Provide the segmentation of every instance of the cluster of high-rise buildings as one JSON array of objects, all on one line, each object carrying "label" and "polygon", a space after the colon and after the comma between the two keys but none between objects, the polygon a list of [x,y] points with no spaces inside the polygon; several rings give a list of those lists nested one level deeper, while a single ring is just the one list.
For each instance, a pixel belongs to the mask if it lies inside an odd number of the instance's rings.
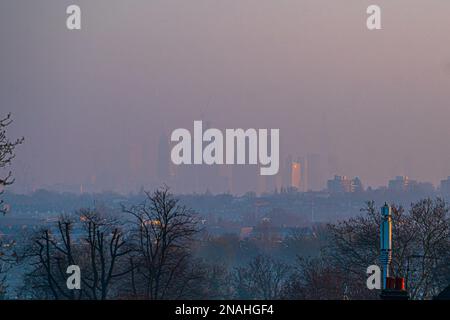
[{"label": "cluster of high-rise buildings", "polygon": [[[202,193],[208,191],[213,193],[226,192],[234,194],[244,194],[248,192],[254,192],[258,194],[268,193],[284,189],[295,189],[301,192],[314,191],[322,191],[326,186],[326,178],[338,171],[337,160],[334,156],[325,157],[316,153],[299,156],[286,155],[280,161],[280,166],[278,174],[271,176],[261,176],[257,165],[197,165],[185,165],[175,166],[170,159],[170,140],[168,134],[162,134],[159,139],[157,161],[157,179],[151,183],[160,184],[164,183],[171,186],[175,192],[186,193]],[[211,127],[211,121],[203,121],[203,129],[205,130]]]},{"label": "cluster of high-rise buildings", "polygon": [[257,165],[222,165],[218,166],[202,165],[184,165],[176,166],[171,163],[168,137],[164,135],[160,138],[158,149],[157,170],[158,184],[164,183],[170,185],[176,192],[185,193],[202,193],[208,191],[213,193],[228,192],[235,194],[244,194],[248,192],[254,192],[258,194],[269,193],[276,191],[274,190],[293,189],[301,192],[314,191],[321,191],[326,187],[325,183],[330,171],[327,164],[319,154],[309,154],[303,157],[294,157],[290,155],[281,162],[278,174],[273,176],[261,176]]},{"label": "cluster of high-rise buildings", "polygon": [[292,156],[288,156],[282,168],[283,175],[282,180],[278,187],[285,188],[294,188],[300,191],[306,192],[309,191],[318,191],[323,189],[326,176],[328,171],[322,158],[317,154],[310,154],[306,156],[294,158]]},{"label": "cluster of high-rise buildings", "polygon": [[362,192],[364,191],[364,187],[361,181],[358,177],[351,179],[346,176],[343,176],[335,175],[333,179],[327,181],[327,190],[332,193],[345,193],[358,192]]},{"label": "cluster of high-rise buildings", "polygon": [[[172,163],[170,157],[170,142],[168,134],[164,134],[159,137],[156,159],[150,161],[156,164],[153,169],[148,166],[150,154],[144,147],[138,144],[131,144],[125,159],[128,163],[128,172],[124,172],[120,190],[111,189],[114,191],[125,192],[132,190],[137,190],[141,187],[150,188],[166,184],[176,193],[228,193],[240,195],[250,192],[261,194],[287,190],[303,192],[326,191],[330,193],[356,193],[365,191],[365,187],[360,178],[335,174],[340,171],[335,157],[315,153],[302,156],[287,155],[280,163],[280,168],[278,174],[273,176],[260,176],[258,165],[183,165],[177,166]],[[430,183],[425,183],[410,179],[406,176],[397,176],[387,182],[386,187],[380,187],[395,192],[420,190],[435,191],[434,186]],[[98,176],[94,175],[79,187],[81,193],[86,192],[98,191],[100,185],[117,185],[116,182],[107,180],[109,176],[100,172]],[[441,181],[437,188],[441,193],[450,194],[450,177]],[[206,121],[206,127],[210,126]]]},{"label": "cluster of high-rise buildings", "polygon": [[[248,192],[254,192],[258,194],[271,193],[277,190],[293,190],[301,192],[316,191],[326,191],[332,193],[356,193],[366,191],[360,177],[351,178],[343,175],[333,175],[339,171],[335,158],[331,157],[326,158],[318,154],[312,154],[294,157],[290,154],[281,162],[279,173],[273,176],[260,176],[257,165],[222,165],[218,166],[200,165],[190,165],[174,166],[170,160],[170,144],[167,136],[162,135],[159,140],[157,166],[157,184],[168,184],[176,193],[202,193],[206,192],[217,193],[228,192],[234,194],[244,194]],[[430,183],[424,183],[413,180],[406,176],[397,176],[388,182],[385,188],[394,192],[402,192],[420,190],[432,191],[435,187]],[[438,188],[442,193],[450,194],[450,176],[442,181]]]}]

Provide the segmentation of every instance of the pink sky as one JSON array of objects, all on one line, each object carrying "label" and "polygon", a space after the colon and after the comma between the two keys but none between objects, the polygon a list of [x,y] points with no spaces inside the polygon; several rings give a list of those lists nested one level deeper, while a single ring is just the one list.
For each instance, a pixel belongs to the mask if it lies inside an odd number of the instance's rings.
[{"label": "pink sky", "polygon": [[[82,7],[83,29],[77,33],[65,30],[65,8],[74,1],[44,1],[22,2],[7,0],[0,3],[0,99],[1,113],[13,112],[15,123],[10,134],[25,135],[26,143],[19,151],[16,166],[17,187],[85,183],[95,174],[104,188],[116,188],[118,183],[131,189],[141,182],[130,176],[130,162],[142,161],[140,178],[149,179],[156,175],[157,148],[160,136],[180,127],[192,128],[193,120],[208,119],[217,128],[280,128],[281,154],[304,155],[311,153],[335,156],[339,161],[338,174],[360,177],[367,185],[382,185],[392,176],[402,174],[435,183],[450,174],[449,122],[450,116],[450,26],[448,18],[450,2],[443,0],[362,1],[358,0],[232,0],[75,1]],[[371,3],[382,6],[382,31],[368,31],[365,26],[366,9]],[[130,159],[130,149],[138,149],[143,160]]]}]

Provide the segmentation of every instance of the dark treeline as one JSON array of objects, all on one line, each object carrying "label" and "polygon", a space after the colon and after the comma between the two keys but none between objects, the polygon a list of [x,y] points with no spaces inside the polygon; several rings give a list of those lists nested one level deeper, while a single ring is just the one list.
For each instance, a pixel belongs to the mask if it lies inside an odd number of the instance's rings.
[{"label": "dark treeline", "polygon": [[[369,202],[359,216],[333,224],[315,226],[310,233],[294,232],[286,237],[280,247],[288,246],[299,254],[291,261],[265,251],[254,250],[249,241],[223,236],[211,236],[205,229],[200,216],[182,203],[164,187],[147,194],[145,200],[137,204],[123,205],[120,214],[105,207],[78,210],[75,214],[63,215],[53,224],[27,235],[26,240],[2,252],[12,264],[23,265],[23,284],[15,294],[18,298],[33,299],[377,299],[379,292],[368,290],[366,286],[366,268],[379,262],[379,231],[380,215],[373,202]],[[431,299],[450,284],[450,228],[447,203],[438,198],[418,201],[407,210],[400,206],[393,205],[393,275],[407,278],[408,290],[412,299]],[[66,269],[68,265],[78,265],[81,270],[81,290],[69,290],[66,285],[67,276]],[[241,247],[249,246],[250,255],[239,264],[227,264],[227,257],[236,246]]]},{"label": "dark treeline", "polygon": [[[240,197],[212,194],[173,196],[165,186],[151,193],[142,191],[137,195],[125,197],[110,193],[91,195],[56,194],[43,190],[27,195],[4,194],[4,188],[14,183],[12,172],[4,171],[15,157],[15,149],[24,139],[10,140],[5,133],[12,120],[9,115],[0,120],[0,212],[15,214],[14,209],[25,215],[34,212],[57,215],[56,221],[36,224],[30,229],[17,230],[7,225],[8,234],[0,234],[0,298],[41,299],[86,299],[93,300],[118,299],[377,299],[379,293],[366,288],[367,267],[379,262],[379,235],[380,215],[372,200],[356,215],[357,206],[365,199],[388,201],[403,204],[409,200],[413,203],[409,209],[393,204],[393,248],[392,275],[406,278],[408,292],[412,299],[431,299],[450,284],[450,226],[447,202],[428,190],[400,193],[378,190],[349,194],[301,193],[291,189],[260,196],[250,193]],[[76,265],[81,269],[80,290],[70,290],[67,285],[67,267]],[[239,229],[239,233],[213,233],[218,227],[226,231]],[[326,225],[316,221],[338,221]],[[9,286],[11,278],[15,279],[16,286]],[[311,222],[304,218],[311,213]]]}]

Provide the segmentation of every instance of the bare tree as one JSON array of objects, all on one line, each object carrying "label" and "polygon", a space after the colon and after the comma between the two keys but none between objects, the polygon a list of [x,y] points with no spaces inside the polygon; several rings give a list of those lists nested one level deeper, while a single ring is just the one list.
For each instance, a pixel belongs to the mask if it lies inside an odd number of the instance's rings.
[{"label": "bare tree", "polygon": [[446,202],[439,198],[434,201],[427,199],[420,201],[413,205],[410,211],[410,220],[408,226],[410,230],[410,237],[412,245],[410,249],[406,265],[407,269],[406,275],[411,296],[417,299],[430,299],[434,297],[448,285],[448,276],[450,261],[449,253],[450,251],[450,228],[448,216],[448,206]]},{"label": "bare tree", "polygon": [[264,255],[258,255],[245,266],[236,268],[234,274],[234,285],[237,297],[241,299],[263,299],[267,300],[272,299],[280,299],[282,290],[283,287],[290,274],[290,267],[286,264],[271,257]]},{"label": "bare tree", "polygon": [[114,280],[122,278],[130,272],[132,267],[128,263],[128,254],[132,251],[126,242],[122,229],[117,226],[119,222],[115,219],[101,215],[97,211],[87,210],[82,210],[80,213],[84,233],[81,239],[81,250],[84,254],[82,259],[85,272],[82,278],[82,282],[88,289],[87,295],[92,299],[99,299],[103,300],[107,298]]},{"label": "bare tree", "polygon": [[[84,209],[79,212],[78,216],[67,217],[63,216],[60,217],[55,228],[44,228],[32,239],[32,243],[26,248],[25,259],[31,262],[32,269],[26,276],[26,285],[33,295],[32,298],[49,299],[86,299],[103,300],[111,296],[111,288],[122,278],[131,271],[128,261],[128,255],[131,251],[126,242],[118,221],[95,210]],[[66,271],[69,265],[78,265],[81,270],[81,290],[69,290],[66,285],[67,276]],[[77,235],[73,232],[76,227],[80,233]]]},{"label": "bare tree", "polygon": [[[350,275],[358,276],[362,279],[366,275],[363,273],[370,264],[377,264],[379,256],[379,231],[380,217],[374,203],[368,201],[367,207],[362,210],[366,213],[360,216],[329,225],[331,235],[330,240],[326,246],[324,258]],[[395,221],[402,211],[395,208],[392,213]]]},{"label": "bare tree", "polygon": [[360,282],[358,278],[351,274],[346,273],[343,269],[338,267],[322,256],[316,257],[299,257],[293,273],[289,280],[283,289],[283,299],[308,300],[340,300],[363,299],[378,299],[378,294],[366,289],[365,283]]},{"label": "bare tree", "polygon": [[[75,299],[75,291],[68,290],[66,286],[66,276],[65,271],[68,266],[75,263],[75,253],[74,244],[72,240],[72,233],[74,222],[71,218],[61,216],[57,224],[56,231],[49,228],[43,228],[32,237],[30,242],[25,248],[23,259],[31,265],[32,269],[25,277],[25,286],[24,291],[27,298],[48,299]],[[78,298],[81,297],[82,291],[78,291]]]},{"label": "bare tree", "polygon": [[137,297],[148,299],[158,299],[181,298],[185,296],[189,283],[196,279],[195,273],[189,272],[191,255],[190,245],[196,234],[200,231],[196,214],[191,210],[180,204],[169,191],[167,187],[156,190],[153,194],[146,192],[146,199],[142,204],[123,209],[123,211],[130,214],[134,217],[133,226],[133,241],[136,252],[132,275],[133,294]]},{"label": "bare tree", "polygon": [[[24,140],[23,138],[12,141],[8,139],[6,131],[8,127],[12,122],[11,115],[9,114],[4,118],[0,119],[0,170],[4,171],[3,170],[12,163],[12,161],[15,157],[15,149],[18,145],[22,144]],[[2,195],[6,186],[13,184],[14,180],[12,177],[12,172],[10,171],[0,178],[0,196]],[[8,211],[8,207],[5,205],[3,200],[0,200],[0,213],[4,214]]]},{"label": "bare tree", "polygon": [[[9,210],[9,206],[5,204],[3,199],[1,199],[6,187],[14,183],[11,170],[4,173],[4,171],[9,164],[10,166],[15,156],[15,147],[23,143],[23,138],[12,141],[7,137],[7,128],[12,122],[11,115],[9,114],[4,118],[0,118],[0,214],[6,214]],[[11,250],[11,245],[12,241],[4,242],[6,241],[0,237],[0,297],[5,296],[7,287],[6,280],[6,273],[11,267],[11,263],[15,262],[15,256],[10,257]]]},{"label": "bare tree", "polygon": [[[407,283],[411,299],[430,299],[448,284],[442,276],[450,263],[449,255],[450,247],[450,235],[449,224],[447,216],[448,210],[447,204],[440,198],[435,200],[425,199],[411,205],[409,212],[405,212],[402,207],[392,206],[393,224],[393,246],[392,275],[407,278]],[[329,243],[324,251],[324,258],[331,264],[344,271],[348,278],[364,287],[366,275],[365,270],[370,265],[379,263],[379,233],[380,215],[373,202],[369,202],[364,210],[366,214],[329,226],[332,236]]]},{"label": "bare tree", "polygon": [[227,269],[223,265],[212,264],[202,261],[196,260],[191,265],[193,270],[198,276],[198,280],[190,281],[188,290],[184,291],[190,293],[189,297],[185,295],[183,298],[194,299],[224,299],[231,298],[232,292],[230,275]]}]

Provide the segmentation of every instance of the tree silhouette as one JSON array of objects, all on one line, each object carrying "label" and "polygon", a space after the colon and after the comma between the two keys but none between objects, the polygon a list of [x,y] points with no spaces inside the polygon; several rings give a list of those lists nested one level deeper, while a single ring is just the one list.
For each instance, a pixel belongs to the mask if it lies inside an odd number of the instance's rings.
[{"label": "tree silhouette", "polygon": [[[3,171],[6,167],[10,165],[15,157],[15,147],[23,143],[24,138],[17,139],[12,141],[7,137],[7,130],[8,126],[12,123],[11,114],[9,114],[4,118],[0,119],[0,170]],[[12,176],[12,172],[8,171],[5,175],[0,176],[0,196],[3,194],[5,187],[14,183],[14,180]],[[4,214],[8,211],[8,207],[4,203],[4,201],[0,199],[0,213]]]},{"label": "tree silhouette", "polygon": [[198,278],[196,274],[192,272],[190,245],[195,236],[200,230],[197,216],[191,209],[179,204],[178,200],[170,193],[168,188],[164,187],[152,193],[146,192],[146,201],[139,205],[128,208],[124,207],[123,211],[134,217],[133,228],[133,241],[135,253],[132,288],[133,286],[133,296],[152,300],[185,297],[190,286]]}]

